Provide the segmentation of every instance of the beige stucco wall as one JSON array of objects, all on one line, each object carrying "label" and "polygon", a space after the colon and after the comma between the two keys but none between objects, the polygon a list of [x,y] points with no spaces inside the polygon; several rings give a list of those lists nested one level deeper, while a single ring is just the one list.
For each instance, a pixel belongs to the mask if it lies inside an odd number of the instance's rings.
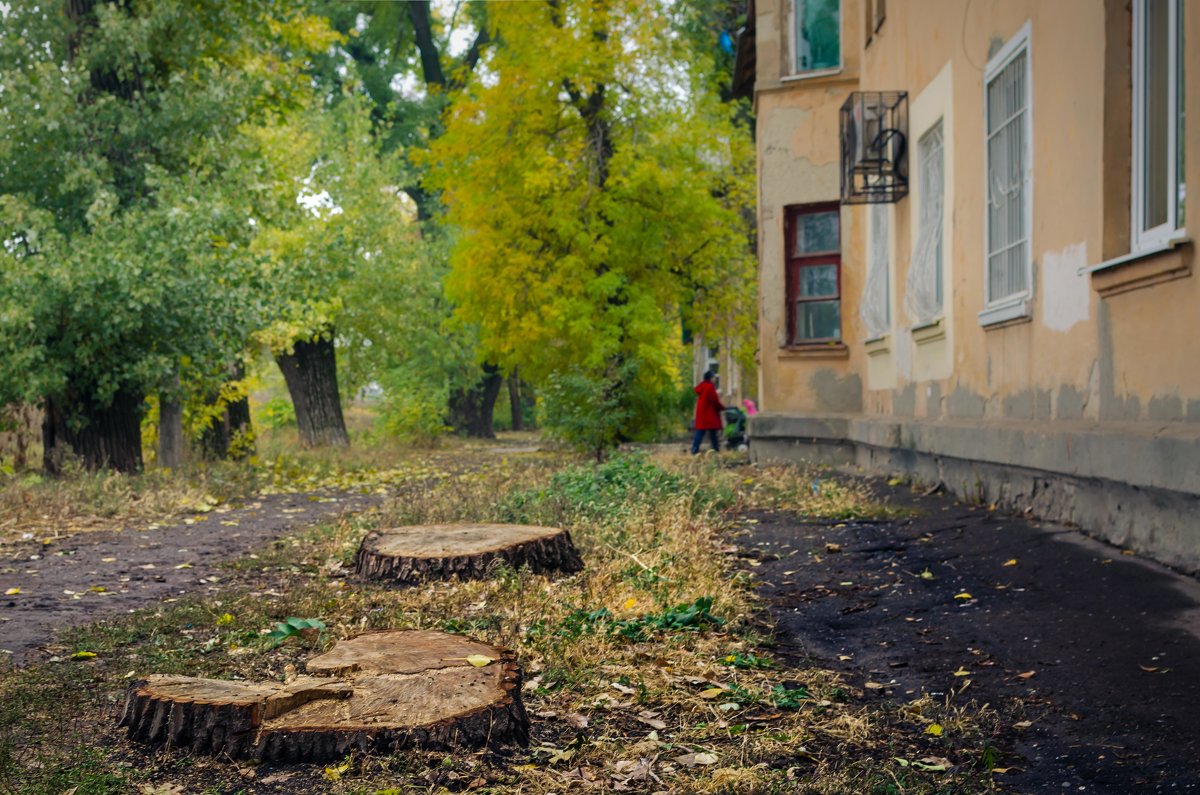
[{"label": "beige stucco wall", "polygon": [[[1128,162],[1116,162],[1111,151],[1128,151],[1128,111],[1119,109],[1121,92],[1128,96],[1128,36],[1109,30],[1128,10],[1120,0],[975,0],[912,0],[888,5],[888,19],[863,50],[863,8],[854,0],[843,2],[843,71],[836,76],[790,81],[781,79],[789,45],[786,20],[791,0],[759,0],[758,7],[758,119],[761,288],[760,396],[765,410],[799,413],[829,412],[1002,419],[1200,421],[1200,275],[1189,274],[1192,246],[1091,276],[1078,271],[1110,257],[1130,214],[1115,185],[1128,181]],[[842,351],[786,350],[783,220],[787,205],[834,200],[838,195],[838,107],[853,90],[907,90],[910,103],[909,152],[940,112],[944,123],[946,168],[945,309],[942,338],[917,343],[911,330],[916,321],[905,308],[905,280],[917,230],[916,193],[891,207],[891,332],[867,354],[859,307],[864,285],[868,207],[842,209]],[[998,327],[982,327],[978,314],[984,309],[984,68],[990,56],[1028,23],[1030,32],[1033,200],[1033,286],[1029,319]],[[1200,238],[1200,121],[1192,113],[1187,134],[1188,233]],[[1200,16],[1185,3],[1186,74],[1200,75]],[[1185,107],[1200,108],[1200,80],[1187,80]],[[1144,274],[1151,286],[1120,285]]]}]

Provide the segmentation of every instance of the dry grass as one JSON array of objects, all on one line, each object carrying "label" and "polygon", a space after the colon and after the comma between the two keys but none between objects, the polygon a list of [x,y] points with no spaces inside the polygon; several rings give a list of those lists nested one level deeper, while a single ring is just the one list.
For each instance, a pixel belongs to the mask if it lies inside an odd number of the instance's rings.
[{"label": "dry grass", "polygon": [[[787,793],[918,793],[991,791],[985,756],[992,713],[924,699],[906,705],[868,706],[860,693],[827,670],[782,668],[770,657],[770,627],[762,624],[750,574],[735,567],[727,539],[738,510],[754,506],[786,507],[816,516],[878,515],[867,488],[788,468],[757,470],[721,459],[700,461],[657,455],[661,468],[639,459],[622,459],[600,470],[587,466],[563,472],[562,463],[547,455],[500,458],[455,473],[373,515],[318,529],[239,562],[218,601],[184,600],[118,623],[90,627],[70,635],[62,653],[86,649],[99,655],[92,663],[65,663],[13,676],[0,685],[0,703],[23,703],[34,680],[50,695],[87,678],[99,704],[117,703],[126,672],[187,672],[224,677],[280,677],[322,645],[370,628],[442,628],[516,648],[525,672],[525,701],[534,721],[532,746],[514,756],[418,753],[382,759],[352,759],[348,768],[300,767],[278,791],[551,793],[574,792]],[[486,581],[438,583],[403,591],[348,582],[345,570],[361,537],[374,526],[451,520],[521,520],[568,526],[587,564],[579,575],[556,580],[502,568]],[[81,736],[69,753],[26,714],[0,735],[0,775],[59,782],[46,771],[85,770],[98,784],[88,792],[116,792],[136,781],[175,782],[191,791],[235,791],[255,774],[228,764],[127,750],[109,720]],[[326,637],[269,649],[259,633],[291,615],[320,618],[330,627]],[[947,771],[921,769],[910,762],[942,758],[954,765]],[[20,744],[39,768],[4,754]],[[941,738],[924,733],[932,722],[946,727]]]},{"label": "dry grass", "polygon": [[373,441],[344,448],[302,449],[293,428],[265,432],[256,455],[244,462],[194,463],[178,472],[150,467],[143,475],[131,476],[108,472],[91,473],[75,467],[56,479],[32,471],[8,474],[0,471],[0,545],[49,539],[56,540],[76,533],[125,527],[150,528],[257,495],[331,490],[387,493],[412,484],[445,478],[465,466],[475,466],[472,456],[486,460],[488,449],[533,445],[530,434],[504,434],[495,443],[445,438],[437,449],[417,449],[392,441]]}]

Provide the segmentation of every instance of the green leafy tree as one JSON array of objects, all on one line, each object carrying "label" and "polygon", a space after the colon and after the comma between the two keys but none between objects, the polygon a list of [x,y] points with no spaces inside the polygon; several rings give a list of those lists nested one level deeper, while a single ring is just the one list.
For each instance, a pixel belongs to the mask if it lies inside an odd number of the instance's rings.
[{"label": "green leafy tree", "polygon": [[210,0],[131,2],[17,0],[5,5],[0,37],[0,268],[0,403],[38,402],[44,409],[45,466],[54,471],[66,450],[80,455],[88,466],[136,470],[141,466],[139,423],[147,394],[185,384],[222,372],[239,353],[257,313],[248,227],[228,175],[239,167],[226,156],[240,125],[269,109],[286,108],[307,89],[281,56],[303,18],[275,21],[271,2]]},{"label": "green leafy tree", "polygon": [[273,316],[257,337],[269,347],[282,371],[292,397],[302,441],[310,445],[348,443],[339,394],[337,363],[338,349],[355,364],[358,385],[377,376],[378,358],[372,349],[389,350],[388,341],[435,300],[425,284],[413,203],[402,191],[405,167],[397,152],[381,153],[367,102],[361,95],[350,93],[330,106],[317,96],[311,108],[246,132],[253,143],[252,159],[258,164],[251,186],[258,232],[253,247],[266,257]]},{"label": "green leafy tree", "polygon": [[710,85],[709,62],[698,57],[679,28],[670,2],[579,0],[575,2],[497,4],[488,15],[497,44],[484,64],[487,79],[476,80],[447,111],[445,134],[432,143],[430,186],[442,192],[455,235],[448,289],[461,320],[478,326],[483,357],[541,386],[565,377],[604,382],[598,406],[616,406],[627,420],[621,436],[636,438],[656,434],[680,382],[681,318],[696,332],[725,332],[731,323],[751,326],[754,264],[746,208],[752,206],[753,154],[748,133]]}]

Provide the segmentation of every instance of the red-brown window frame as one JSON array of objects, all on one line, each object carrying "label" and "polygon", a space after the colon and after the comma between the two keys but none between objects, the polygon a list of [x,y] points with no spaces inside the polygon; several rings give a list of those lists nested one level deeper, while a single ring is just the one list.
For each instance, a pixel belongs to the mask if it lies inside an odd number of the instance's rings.
[{"label": "red-brown window frame", "polygon": [[[813,204],[785,207],[785,255],[787,316],[788,322],[788,346],[797,346],[842,341],[841,317],[841,249],[840,205],[837,201]],[[795,235],[796,220],[799,216],[830,212],[837,213],[839,250],[835,251],[801,255],[795,253],[796,240]],[[834,337],[797,339],[796,330],[796,305],[798,301],[813,302],[837,300],[839,307],[839,320],[838,335]],[[836,294],[829,296],[817,296],[802,299],[799,295],[799,272],[804,266],[831,265],[836,266]]]}]

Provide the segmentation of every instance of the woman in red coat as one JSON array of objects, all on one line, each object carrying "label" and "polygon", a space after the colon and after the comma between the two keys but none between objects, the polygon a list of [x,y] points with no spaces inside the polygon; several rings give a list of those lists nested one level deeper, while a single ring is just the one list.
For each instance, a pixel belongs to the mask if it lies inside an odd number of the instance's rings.
[{"label": "woman in red coat", "polygon": [[721,413],[725,408],[720,401],[713,381],[714,373],[710,370],[703,375],[703,381],[694,388],[697,398],[695,410],[695,433],[693,438],[691,451],[693,455],[698,453],[704,434],[708,433],[714,451],[719,451],[718,432],[722,427]]}]

